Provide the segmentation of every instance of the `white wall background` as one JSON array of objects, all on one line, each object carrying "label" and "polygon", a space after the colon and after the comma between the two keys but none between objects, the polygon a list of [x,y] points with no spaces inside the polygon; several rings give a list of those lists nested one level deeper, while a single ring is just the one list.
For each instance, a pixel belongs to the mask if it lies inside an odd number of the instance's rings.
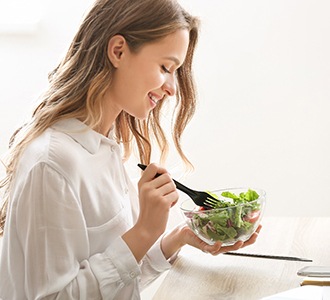
[{"label": "white wall background", "polygon": [[[200,42],[196,53],[195,72],[199,93],[199,103],[196,116],[189,126],[184,137],[184,148],[195,166],[195,172],[182,178],[175,157],[170,159],[168,166],[173,175],[196,189],[209,190],[238,186],[260,187],[268,192],[268,204],[266,214],[286,216],[330,216],[330,117],[330,20],[329,16],[330,4],[329,0],[230,0],[181,0],[182,5],[201,18],[202,26]],[[26,32],[9,32],[0,22],[0,154],[4,153],[10,135],[30,112],[37,97],[47,84],[47,75],[55,66],[66,50],[84,12],[92,4],[92,0],[50,1],[35,0],[34,17],[40,21],[24,28]]]}]

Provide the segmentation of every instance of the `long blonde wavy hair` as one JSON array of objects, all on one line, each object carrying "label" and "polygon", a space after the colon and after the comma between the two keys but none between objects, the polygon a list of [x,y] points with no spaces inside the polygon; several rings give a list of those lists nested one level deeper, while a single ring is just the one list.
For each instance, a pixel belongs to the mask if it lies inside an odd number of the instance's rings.
[{"label": "long blonde wavy hair", "polygon": [[[180,142],[183,131],[195,112],[196,100],[195,88],[192,73],[192,60],[198,37],[198,20],[189,14],[180,6],[176,0],[97,0],[85,17],[64,58],[55,70],[50,74],[48,90],[42,95],[40,104],[35,108],[30,121],[14,134],[10,144],[9,154],[5,162],[6,168],[6,177],[0,182],[0,188],[5,188],[4,199],[0,213],[0,236],[3,232],[9,199],[10,187],[20,155],[30,142],[59,120],[70,118],[78,118],[95,130],[100,126],[103,115],[101,102],[104,94],[110,84],[114,69],[107,55],[107,48],[108,42],[113,35],[120,34],[125,38],[131,50],[137,52],[144,44],[159,40],[179,29],[188,29],[190,37],[188,51],[184,63],[177,71],[177,91],[175,108],[173,113],[172,132],[174,144],[180,156],[187,165],[192,166],[182,150]],[[157,143],[164,157],[168,151],[168,142],[160,124],[161,111],[165,101],[161,101],[150,113],[146,120],[139,120],[123,111],[117,118],[115,122],[115,131],[116,139],[123,145],[125,158],[129,157],[132,151],[132,143],[136,144],[141,162],[145,164],[150,163],[152,140]]]}]

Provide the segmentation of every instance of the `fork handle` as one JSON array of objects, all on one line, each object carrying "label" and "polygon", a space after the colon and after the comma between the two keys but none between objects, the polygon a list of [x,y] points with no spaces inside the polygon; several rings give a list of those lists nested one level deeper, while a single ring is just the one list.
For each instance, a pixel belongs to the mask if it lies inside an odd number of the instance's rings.
[{"label": "fork handle", "polygon": [[[185,193],[188,195],[193,195],[191,196],[195,195],[195,192],[189,188],[172,178],[172,179],[176,186],[176,188]],[[145,170],[147,166],[142,164],[138,164],[138,168],[139,167],[143,170]],[[157,177],[161,175],[157,173],[156,176]]]},{"label": "fork handle", "polygon": [[195,192],[189,188],[172,178],[172,179],[176,186],[176,188],[190,196],[194,196],[195,194]]}]

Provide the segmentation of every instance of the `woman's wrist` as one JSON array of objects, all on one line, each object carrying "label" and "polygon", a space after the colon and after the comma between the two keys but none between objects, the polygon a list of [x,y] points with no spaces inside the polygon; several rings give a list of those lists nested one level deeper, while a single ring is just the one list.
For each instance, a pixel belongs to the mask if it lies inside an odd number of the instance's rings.
[{"label": "woman's wrist", "polygon": [[185,226],[180,225],[176,227],[173,230],[166,234],[164,236],[161,241],[161,249],[166,259],[168,259],[174,255],[176,253],[187,243],[184,242],[183,227]]},{"label": "woman's wrist", "polygon": [[152,234],[151,235],[149,231],[143,229],[143,227],[137,224],[134,226],[122,236],[123,239],[130,249],[134,256],[137,262],[141,262],[140,261],[156,241],[158,239],[159,235]]}]

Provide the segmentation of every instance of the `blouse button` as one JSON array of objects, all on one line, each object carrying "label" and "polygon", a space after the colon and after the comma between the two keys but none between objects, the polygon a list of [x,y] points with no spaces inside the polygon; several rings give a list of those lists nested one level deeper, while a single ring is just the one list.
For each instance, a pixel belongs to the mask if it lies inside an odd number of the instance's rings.
[{"label": "blouse button", "polygon": [[115,147],[113,146],[110,147],[111,152],[114,152],[115,151]]},{"label": "blouse button", "polygon": [[132,279],[136,277],[136,276],[135,272],[131,271],[129,274],[130,278],[132,278]]}]

